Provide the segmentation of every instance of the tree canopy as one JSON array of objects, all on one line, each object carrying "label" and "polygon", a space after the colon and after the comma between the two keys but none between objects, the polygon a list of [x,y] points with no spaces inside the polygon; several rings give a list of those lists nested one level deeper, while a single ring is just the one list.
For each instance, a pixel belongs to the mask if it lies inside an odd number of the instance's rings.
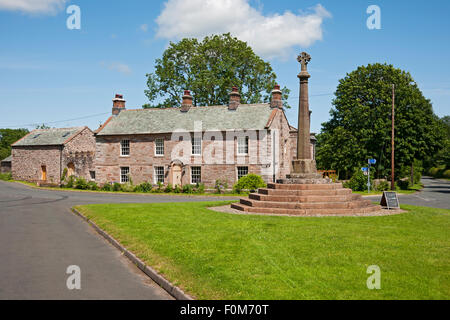
[{"label": "tree canopy", "polygon": [[0,160],[2,160],[7,157],[11,154],[11,144],[15,142],[24,136],[29,132],[27,129],[0,129]]},{"label": "tree canopy", "polygon": [[392,84],[395,84],[395,164],[396,170],[408,165],[412,165],[415,159],[423,160],[442,149],[445,136],[445,132],[438,117],[434,114],[430,100],[426,99],[409,73],[396,68],[391,65],[377,63],[359,67],[340,80],[332,103],[333,107],[330,112],[331,120],[322,124],[322,132],[318,135],[317,152],[318,168],[338,170],[341,178],[348,178],[355,169],[367,164],[367,158],[377,158],[377,177],[387,176],[390,172],[391,134]]},{"label": "tree canopy", "polygon": [[[181,105],[181,97],[184,90],[191,90],[194,105],[202,106],[209,105],[226,105],[229,101],[229,93],[234,85],[240,90],[242,103],[259,103],[269,101],[271,91],[276,83],[276,76],[270,64],[256,55],[246,42],[241,41],[228,34],[205,37],[201,42],[196,39],[190,39],[186,38],[176,43],[171,42],[161,58],[156,60],[155,71],[146,75],[148,88],[145,93],[150,103],[143,106],[144,108],[153,107],[176,107]],[[289,90],[285,86],[282,90],[284,101],[287,101]],[[286,102],[285,107],[289,107]]]}]

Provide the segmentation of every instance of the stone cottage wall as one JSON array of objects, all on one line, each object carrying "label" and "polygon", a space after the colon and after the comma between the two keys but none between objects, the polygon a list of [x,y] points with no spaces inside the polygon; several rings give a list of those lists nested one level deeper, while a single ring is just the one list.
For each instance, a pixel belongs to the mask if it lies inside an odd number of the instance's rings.
[{"label": "stone cottage wall", "polygon": [[30,146],[26,147],[12,147],[12,178],[15,180],[20,180],[34,182],[40,181],[42,173],[42,166],[46,166],[47,176],[47,182],[57,184],[60,180],[60,172],[61,168],[60,164],[61,154],[61,146]]},{"label": "stone cottage wall", "polygon": [[71,140],[67,142],[63,150],[63,157],[62,163],[63,171],[71,162],[74,166],[75,170],[74,175],[78,177],[82,177],[86,179],[90,180],[90,171],[95,170],[94,159],[95,161],[95,147],[96,149],[95,137],[93,133],[90,129],[86,128]]}]

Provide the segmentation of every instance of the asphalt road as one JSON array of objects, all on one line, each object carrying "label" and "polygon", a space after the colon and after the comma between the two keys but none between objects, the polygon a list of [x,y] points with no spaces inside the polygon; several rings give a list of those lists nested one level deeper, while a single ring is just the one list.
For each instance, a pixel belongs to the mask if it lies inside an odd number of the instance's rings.
[{"label": "asphalt road", "polygon": [[[399,194],[399,200],[400,204],[408,204],[413,205],[430,207],[437,208],[450,209],[450,181],[441,179],[435,179],[428,177],[422,177],[422,182],[424,185],[424,189],[421,191],[413,194],[407,195]],[[382,197],[374,197],[375,201],[380,201]]]},{"label": "asphalt road", "polygon": [[[203,201],[228,198],[168,196],[160,195],[131,195],[70,192],[34,189],[20,184],[0,181],[0,299],[172,299],[169,295],[120,254],[118,250],[100,236],[84,221],[69,211],[71,207],[78,204],[105,203],[137,203],[160,202]],[[69,276],[66,272],[69,265],[78,265],[81,270],[81,290],[68,290],[66,283]]]}]

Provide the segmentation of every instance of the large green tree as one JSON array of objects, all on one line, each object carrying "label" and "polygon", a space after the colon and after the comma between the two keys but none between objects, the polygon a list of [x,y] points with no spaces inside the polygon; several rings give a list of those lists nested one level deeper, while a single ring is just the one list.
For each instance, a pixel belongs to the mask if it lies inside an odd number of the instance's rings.
[{"label": "large green tree", "polygon": [[347,178],[352,174],[353,170],[367,163],[367,159],[373,157],[378,160],[376,168],[378,177],[390,175],[391,132],[392,84],[395,84],[395,164],[398,172],[405,172],[399,169],[412,165],[415,159],[420,160],[425,159],[442,148],[445,135],[438,118],[433,112],[431,101],[426,99],[409,73],[396,68],[391,65],[377,63],[359,67],[339,81],[333,102],[333,107],[330,112],[331,119],[323,124],[322,133],[318,136],[317,157],[318,167],[338,170],[341,178]]},{"label": "large green tree", "polygon": [[[183,90],[191,90],[194,105],[226,105],[229,101],[229,92],[233,86],[238,87],[241,94],[241,103],[257,103],[269,101],[271,91],[276,83],[276,76],[269,62],[266,62],[255,54],[252,49],[244,42],[233,37],[229,34],[208,36],[201,41],[186,38],[176,43],[171,42],[169,46],[164,52],[162,58],[156,60],[155,72],[146,75],[148,88],[145,93],[150,102],[142,107],[180,107]],[[284,102],[288,99],[289,89],[283,88]]]},{"label": "large green tree", "polygon": [[29,132],[27,129],[0,129],[0,160],[1,160],[7,157],[11,154],[11,144],[15,142],[24,136]]}]

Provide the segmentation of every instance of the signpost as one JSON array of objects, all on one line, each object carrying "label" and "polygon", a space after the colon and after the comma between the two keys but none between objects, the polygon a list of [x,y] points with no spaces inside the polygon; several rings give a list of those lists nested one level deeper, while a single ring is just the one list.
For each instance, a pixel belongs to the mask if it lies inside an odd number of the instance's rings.
[{"label": "signpost", "polygon": [[361,169],[365,172],[363,173],[368,176],[368,180],[367,185],[368,189],[368,193],[370,193],[370,186],[371,188],[370,179],[370,169],[371,165],[375,165],[376,163],[376,159],[368,159],[368,167],[364,167]]},{"label": "signpost", "polygon": [[383,194],[380,204],[381,206],[386,207],[389,209],[398,209],[400,208],[398,199],[397,194],[396,192],[388,191],[384,191]]}]

